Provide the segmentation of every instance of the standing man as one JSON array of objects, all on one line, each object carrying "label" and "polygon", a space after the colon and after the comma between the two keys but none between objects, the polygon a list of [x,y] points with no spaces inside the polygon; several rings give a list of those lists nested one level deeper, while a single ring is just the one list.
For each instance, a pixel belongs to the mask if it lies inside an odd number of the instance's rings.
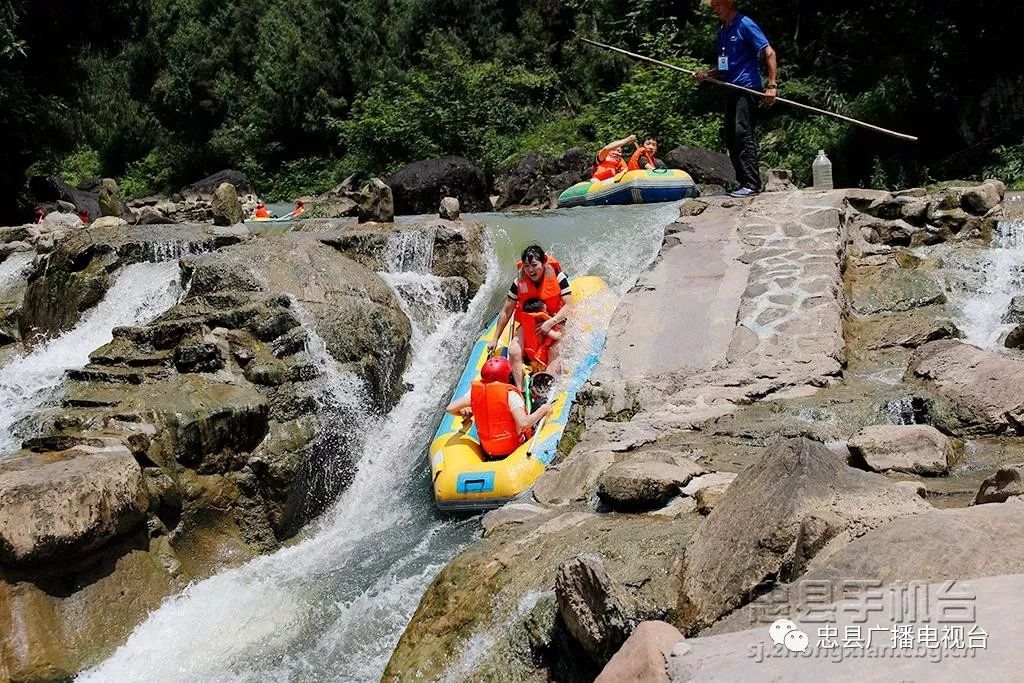
[{"label": "standing man", "polygon": [[[735,10],[735,0],[705,0],[722,23],[717,32],[718,57],[716,70],[700,71],[693,76],[700,81],[710,78],[764,92],[762,98],[771,106],[777,94],[777,55],[756,22]],[[740,187],[729,194],[735,197],[747,197],[761,192],[761,184],[755,128],[756,96],[727,88],[725,120],[726,140],[730,156]],[[767,67],[768,83],[763,87],[760,69],[760,60],[763,55]]]}]

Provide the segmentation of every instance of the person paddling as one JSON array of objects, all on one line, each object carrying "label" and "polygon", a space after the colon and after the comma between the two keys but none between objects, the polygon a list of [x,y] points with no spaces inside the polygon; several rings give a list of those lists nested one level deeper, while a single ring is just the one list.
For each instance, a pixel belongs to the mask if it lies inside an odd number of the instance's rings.
[{"label": "person paddling", "polygon": [[592,175],[591,182],[601,182],[611,179],[627,170],[627,165],[623,158],[622,147],[627,144],[634,143],[637,139],[635,135],[631,135],[626,138],[609,143],[597,153],[596,162],[592,167],[591,173]]},{"label": "person paddling", "polygon": [[446,408],[446,412],[475,420],[478,438],[485,453],[492,458],[506,457],[517,449],[532,436],[532,428],[551,412],[552,408],[549,404],[541,405],[534,413],[527,414],[525,399],[520,389],[510,383],[512,367],[508,359],[498,356],[486,361],[481,370],[481,379],[472,383],[469,393],[451,402]]},{"label": "person paddling", "polygon": [[268,219],[271,217],[269,212],[264,203],[265,202],[260,201],[257,205],[254,216],[255,218]]},{"label": "person paddling", "polygon": [[[523,311],[523,304],[530,299],[540,299],[544,304],[550,318],[542,323],[537,331],[545,336],[565,320],[571,311],[572,295],[568,277],[557,260],[544,252],[543,248],[535,244],[523,250],[517,269],[517,276],[511,286],[504,306],[499,314],[494,337],[489,345],[489,354],[493,352],[508,322],[514,317],[519,327],[509,346],[509,353],[515,385],[522,390],[525,340],[522,325],[534,324],[533,318]],[[562,341],[556,341],[548,349],[549,365],[556,365]]]}]

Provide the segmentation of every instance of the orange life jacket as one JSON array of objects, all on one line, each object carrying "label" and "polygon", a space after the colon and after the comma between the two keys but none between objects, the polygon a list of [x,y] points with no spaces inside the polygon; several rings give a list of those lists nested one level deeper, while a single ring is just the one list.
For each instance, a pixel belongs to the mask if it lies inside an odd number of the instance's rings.
[{"label": "orange life jacket", "polygon": [[518,296],[515,315],[516,322],[521,325],[532,324],[533,319],[522,310],[525,301],[534,298],[542,299],[549,314],[556,315],[563,306],[561,295],[561,288],[558,282],[558,277],[562,270],[560,264],[554,257],[547,254],[542,279],[539,285],[532,281],[523,269],[522,262],[517,263],[518,275]]},{"label": "orange life jacket", "polygon": [[640,159],[641,157],[645,158],[648,163],[648,168],[652,169],[656,167],[653,154],[643,147],[639,147],[632,155],[628,164],[628,170],[645,170],[640,165]]},{"label": "orange life jacket", "polygon": [[540,365],[541,370],[547,366],[549,358],[549,349],[554,343],[554,339],[546,335],[541,335],[538,329],[541,324],[552,317],[545,312],[529,313],[524,312],[524,316],[531,318],[533,322],[528,322],[522,326],[524,342],[524,353],[527,359]]},{"label": "orange life jacket", "polygon": [[255,215],[256,218],[269,218],[271,213],[267,210],[265,206],[261,206],[256,208]]},{"label": "orange life jacket", "polygon": [[611,178],[626,170],[626,164],[621,158],[617,159],[613,159],[609,153],[602,159],[598,156],[598,163],[592,167],[592,178],[601,181]]},{"label": "orange life jacket", "polygon": [[501,382],[484,383],[480,381],[476,381],[471,384],[470,403],[481,445],[486,453],[493,457],[503,457],[515,451],[530,435],[529,430],[521,434],[518,432],[514,418],[508,404],[509,393],[514,392],[522,396],[521,392],[513,385]]}]

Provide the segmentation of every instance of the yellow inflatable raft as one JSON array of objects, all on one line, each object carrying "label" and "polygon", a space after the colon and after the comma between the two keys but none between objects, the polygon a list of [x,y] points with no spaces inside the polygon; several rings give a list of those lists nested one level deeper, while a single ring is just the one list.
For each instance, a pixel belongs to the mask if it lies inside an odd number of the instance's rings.
[{"label": "yellow inflatable raft", "polygon": [[[594,307],[609,307],[615,305],[611,297],[598,295],[607,292],[607,286],[601,278],[589,276],[572,279],[574,314],[602,320],[600,324],[584,323],[585,351],[570,375],[560,375],[556,385],[557,391],[548,401],[553,407],[551,414],[540,425],[533,438],[505,458],[493,460],[486,457],[477,439],[475,426],[470,422],[468,429],[460,416],[445,415],[430,446],[430,455],[434,495],[437,507],[447,510],[487,510],[527,495],[538,477],[555,458],[559,441],[565,428],[576,392],[588,378],[602,351],[605,339],[604,323],[608,318],[607,311]],[[467,394],[473,381],[479,377],[481,367],[487,358],[487,345],[494,335],[496,316],[475,344],[466,368],[454,393],[455,398]],[[498,352],[507,353],[507,345],[498,347]]]}]

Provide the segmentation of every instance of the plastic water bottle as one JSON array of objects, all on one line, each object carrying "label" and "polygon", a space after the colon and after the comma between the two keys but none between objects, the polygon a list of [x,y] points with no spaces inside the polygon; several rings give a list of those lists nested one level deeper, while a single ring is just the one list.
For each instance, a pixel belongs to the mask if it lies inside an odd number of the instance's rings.
[{"label": "plastic water bottle", "polygon": [[813,188],[819,190],[829,190],[833,189],[832,163],[826,155],[824,150],[819,150],[817,157],[812,164]]}]

